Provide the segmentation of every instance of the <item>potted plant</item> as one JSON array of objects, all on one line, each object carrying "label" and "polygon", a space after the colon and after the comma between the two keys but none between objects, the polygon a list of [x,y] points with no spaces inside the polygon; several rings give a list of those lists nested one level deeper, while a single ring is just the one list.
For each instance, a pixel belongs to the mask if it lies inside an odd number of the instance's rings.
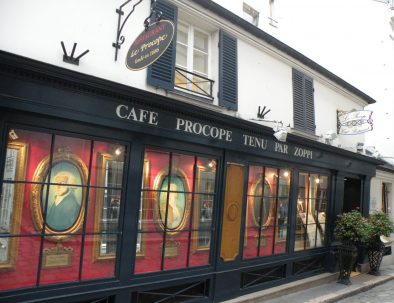
[{"label": "potted plant", "polygon": [[340,243],[338,248],[339,262],[340,273],[339,275],[338,282],[346,285],[350,285],[350,275],[357,257],[358,246],[364,243],[366,235],[366,219],[362,217],[359,211],[352,211],[338,215],[337,218],[334,230],[334,236]]},{"label": "potted plant", "polygon": [[389,237],[390,233],[394,232],[394,224],[387,214],[382,212],[376,212],[370,216],[368,221],[366,225],[366,237],[365,244],[367,248],[368,262],[369,260],[370,270],[369,274],[379,275],[379,270],[380,266],[383,256],[385,248],[384,244],[381,240],[381,236]]}]

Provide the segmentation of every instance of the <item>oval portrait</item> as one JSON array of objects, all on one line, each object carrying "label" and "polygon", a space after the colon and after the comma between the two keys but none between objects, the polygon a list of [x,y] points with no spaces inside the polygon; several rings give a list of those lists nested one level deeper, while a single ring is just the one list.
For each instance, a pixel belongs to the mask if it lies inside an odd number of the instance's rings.
[{"label": "oval portrait", "polygon": [[44,158],[37,167],[33,180],[35,182],[39,182],[44,184],[34,184],[32,188],[31,205],[34,222],[37,230],[41,231],[43,226],[45,216],[45,233],[50,234],[56,233],[61,235],[47,238],[57,240],[63,238],[61,234],[72,233],[77,231],[81,228],[83,220],[86,191],[87,169],[83,161],[74,155],[57,153],[53,158],[52,168],[49,170],[49,157]]},{"label": "oval portrait", "polygon": [[188,195],[189,188],[185,174],[179,169],[172,169],[177,172],[169,178],[169,176],[163,172],[158,174],[155,181],[155,188],[157,192],[154,202],[154,211],[156,224],[161,229],[166,229],[171,236],[183,229],[187,221],[190,207],[190,195]]},{"label": "oval portrait", "polygon": [[[163,179],[160,187],[159,204],[160,204],[159,211],[161,220],[164,226],[165,221],[166,209],[167,211],[167,229],[177,229],[181,224],[183,220],[185,212],[186,204],[186,197],[184,185],[181,178],[177,177],[172,177],[168,188],[168,176]],[[166,205],[168,200],[168,206]]]},{"label": "oval portrait", "polygon": [[[260,221],[262,226],[268,226],[270,222],[270,213],[272,209],[273,205],[272,200],[272,192],[269,183],[264,179],[264,197],[263,195],[262,180],[260,179],[255,185],[254,190],[252,190],[253,199],[252,210],[252,215],[255,226],[260,226]],[[262,213],[262,219],[261,216],[261,211]]]}]

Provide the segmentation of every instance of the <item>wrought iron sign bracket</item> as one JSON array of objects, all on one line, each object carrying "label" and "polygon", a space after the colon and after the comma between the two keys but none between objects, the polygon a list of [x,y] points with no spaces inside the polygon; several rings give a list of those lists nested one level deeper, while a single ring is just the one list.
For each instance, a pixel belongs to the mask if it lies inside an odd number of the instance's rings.
[{"label": "wrought iron sign bracket", "polygon": [[272,109],[268,109],[266,112],[265,109],[266,111],[266,107],[265,105],[261,111],[261,107],[259,105],[258,109],[257,118],[261,119],[265,119],[265,117],[271,110]]},{"label": "wrought iron sign bracket", "polygon": [[[130,11],[122,22],[122,18],[125,13],[122,9],[133,0],[128,0],[121,5],[116,11],[118,15],[118,23],[116,35],[116,42],[111,44],[115,49],[115,61],[117,61],[118,51],[125,40],[125,37],[121,34],[124,27],[127,21],[131,15],[135,10],[135,8],[144,0],[140,0],[134,4]],[[161,18],[162,12],[156,10],[156,0],[151,0],[151,11],[149,16],[145,19],[144,23],[145,29],[148,29],[151,24],[152,16],[155,15],[154,22],[158,22]]]},{"label": "wrought iron sign bracket", "polygon": [[76,49],[77,43],[74,43],[71,55],[68,55],[63,41],[61,41],[61,45],[63,50],[63,60],[64,62],[76,65],[79,65],[79,59],[89,52],[89,50],[87,50],[80,54],[78,57],[74,58],[74,54]]}]

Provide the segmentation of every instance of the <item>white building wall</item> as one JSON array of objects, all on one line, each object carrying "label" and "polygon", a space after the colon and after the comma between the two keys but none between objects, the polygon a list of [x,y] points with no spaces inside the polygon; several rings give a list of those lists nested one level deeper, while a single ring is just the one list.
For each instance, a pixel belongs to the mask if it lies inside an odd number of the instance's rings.
[{"label": "white building wall", "polygon": [[[240,29],[235,25],[216,16],[192,2],[184,0],[174,0],[179,9],[179,18],[196,24],[212,34],[210,78],[215,81],[213,94],[214,100],[212,105],[146,85],[147,70],[131,71],[125,67],[125,57],[128,49],[134,40],[144,29],[143,22],[150,12],[150,1],[143,1],[138,5],[126,24],[122,33],[125,37],[125,41],[118,53],[118,61],[114,61],[115,49],[112,45],[116,38],[118,16],[114,11],[125,1],[88,0],[80,1],[74,0],[64,1],[42,0],[33,1],[27,0],[2,0],[0,4],[0,49],[9,52],[86,74],[171,97],[250,120],[256,117],[258,106],[265,106],[272,111],[266,116],[267,120],[282,121],[285,126],[293,127],[292,69],[294,67],[314,78],[315,94],[316,134],[310,138],[322,141],[321,135],[336,128],[336,110],[362,109],[365,103],[285,54],[277,50],[273,47]],[[223,29],[238,38],[238,93],[239,112],[235,113],[217,106],[218,78],[218,29]],[[79,67],[63,62],[63,52],[60,44],[63,40],[70,55],[74,41],[77,45],[75,57],[89,48],[90,52],[81,58]],[[348,148],[355,148],[355,143],[363,140],[363,136],[337,138],[333,144]],[[242,13],[242,1],[222,1],[225,6],[235,12]],[[264,4],[266,12],[268,3],[268,2],[246,2],[251,5]],[[271,122],[256,122],[273,127]],[[124,7],[125,15],[130,11],[130,7]]]},{"label": "white building wall", "polygon": [[[269,55],[265,52],[239,39],[238,44],[238,82],[239,112],[242,118],[248,119],[257,118],[256,114],[259,106],[265,106],[271,110],[264,119],[275,121],[281,121],[286,125],[293,122],[292,70],[288,65]],[[273,126],[273,123],[264,123],[269,126]]]},{"label": "white building wall", "polygon": [[[394,172],[389,172],[381,170],[377,170],[376,175],[371,181],[370,212],[371,213],[378,211],[381,211],[382,207],[382,184],[385,183],[388,185],[389,192],[388,193],[388,213],[392,220],[394,220]],[[394,264],[394,246],[392,243],[392,250],[393,250],[392,254],[384,257],[382,263],[383,266],[387,265]],[[394,243],[394,234],[391,234],[391,239]]]}]

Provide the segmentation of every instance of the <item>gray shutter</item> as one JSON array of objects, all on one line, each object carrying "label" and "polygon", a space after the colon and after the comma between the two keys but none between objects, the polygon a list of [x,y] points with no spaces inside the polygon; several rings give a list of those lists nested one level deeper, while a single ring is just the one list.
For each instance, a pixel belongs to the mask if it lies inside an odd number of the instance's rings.
[{"label": "gray shutter", "polygon": [[313,80],[305,76],[304,77],[304,91],[305,113],[305,130],[308,132],[315,133],[315,118],[314,101],[314,97]]},{"label": "gray shutter", "polygon": [[221,106],[236,111],[238,108],[238,87],[237,80],[238,76],[237,63],[237,40],[233,37],[222,31],[220,31],[219,38],[219,106]]},{"label": "gray shutter", "polygon": [[174,86],[175,61],[176,53],[176,37],[177,15],[177,7],[171,4],[165,0],[158,0],[156,3],[156,9],[162,12],[162,20],[169,20],[173,22],[175,27],[175,31],[173,39],[171,43],[163,55],[154,63],[148,67],[147,78],[147,83],[153,86],[160,87],[169,90],[173,90]]},{"label": "gray shutter", "polygon": [[293,87],[293,112],[294,128],[300,130],[305,131],[311,133],[315,133],[315,120],[314,101],[314,97],[313,80],[307,77],[299,71],[293,69],[292,77]]}]

